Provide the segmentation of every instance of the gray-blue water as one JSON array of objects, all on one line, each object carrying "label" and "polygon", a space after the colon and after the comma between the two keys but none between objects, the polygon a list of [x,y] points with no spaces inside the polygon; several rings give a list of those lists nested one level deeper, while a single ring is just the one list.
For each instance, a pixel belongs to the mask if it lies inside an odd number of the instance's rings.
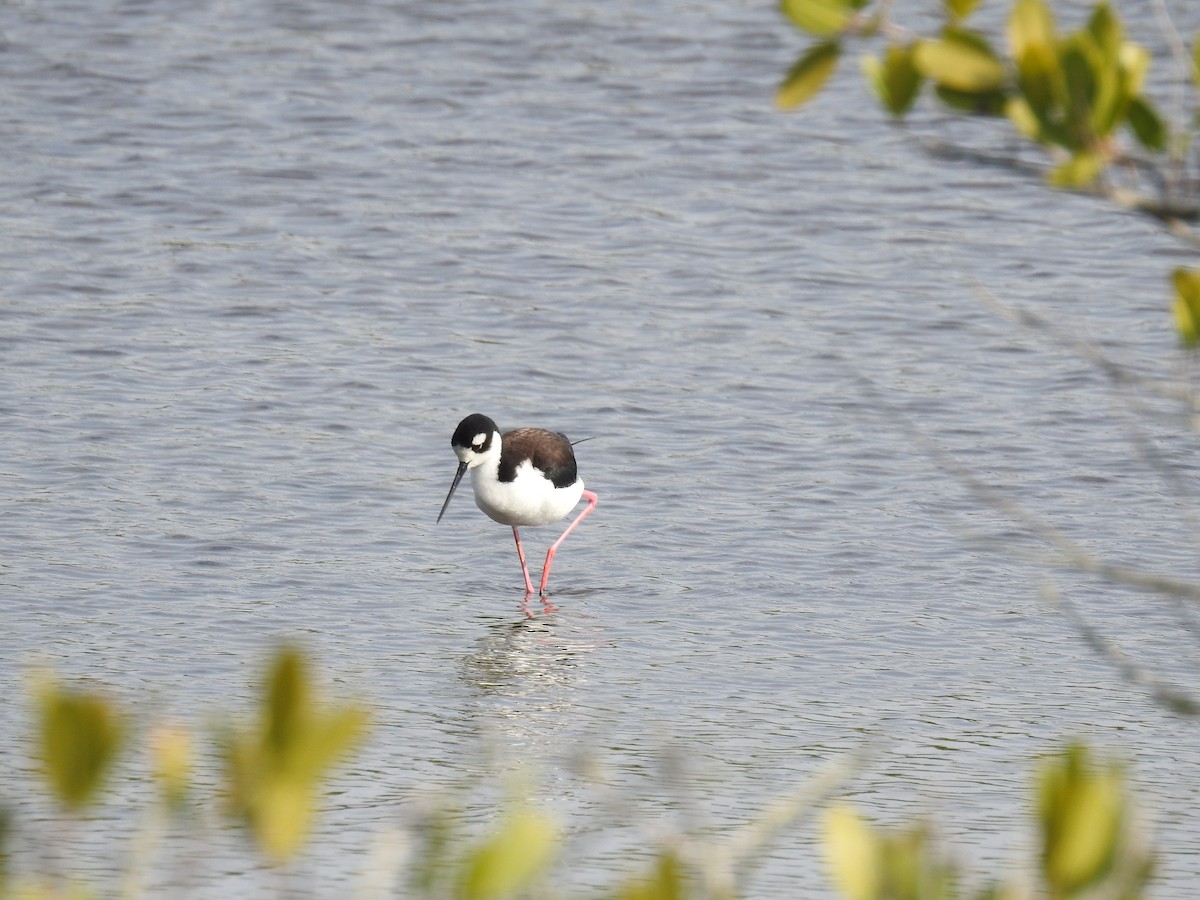
[{"label": "gray-blue water", "polygon": [[[1042,548],[964,487],[901,420],[991,486],[1100,555],[1194,578],[1196,473],[1191,435],[1171,404],[1115,389],[1080,351],[1005,321],[984,297],[1037,312],[1154,382],[1186,375],[1168,320],[1166,271],[1187,256],[1153,224],[999,169],[937,159],[881,120],[850,60],[829,92],[799,116],[772,109],[776,81],[805,44],[768,3],[383,3],[51,2],[0,6],[3,166],[0,172],[0,570],[1,802],[15,812],[17,865],[34,868],[56,820],[33,785],[25,675],[39,664],[103,685],[148,723],[162,716],[204,728],[222,712],[244,710],[270,647],[292,636],[317,656],[329,694],[361,697],[375,711],[372,738],[337,779],[303,875],[315,896],[342,895],[425,792],[499,765],[528,771],[536,801],[584,844],[563,885],[600,885],[637,866],[649,837],[673,822],[725,840],[772,798],[868,745],[874,756],[839,792],[884,823],[925,815],[971,872],[1015,872],[1031,850],[1030,783],[1036,757],[1075,735],[1124,760],[1162,856],[1156,898],[1189,898],[1200,875],[1200,751],[1196,724],[1169,715],[1095,654],[1043,593],[1054,585],[1103,633],[1158,675],[1196,685],[1197,645],[1170,604],[1031,559]],[[433,524],[456,464],[448,443],[457,420],[473,411],[568,432],[600,507],[560,549],[551,586],[557,611],[525,621],[512,536],[459,495],[440,525]],[[168,845],[154,877],[169,885],[184,858],[189,896],[229,897],[274,886],[236,835],[216,827],[203,848]],[[104,886],[122,869],[146,794],[132,758],[65,865]],[[777,839],[748,888],[751,896],[830,896],[814,819]],[[614,816],[607,792],[577,774],[570,760],[586,750],[633,810]],[[525,532],[536,572],[554,528]]]}]

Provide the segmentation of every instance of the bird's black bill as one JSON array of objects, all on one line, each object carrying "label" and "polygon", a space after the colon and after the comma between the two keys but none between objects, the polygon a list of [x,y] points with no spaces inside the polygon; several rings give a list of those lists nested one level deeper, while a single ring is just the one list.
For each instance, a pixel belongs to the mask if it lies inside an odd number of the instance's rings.
[{"label": "bird's black bill", "polygon": [[440,522],[463,475],[467,469],[467,462],[460,462],[449,491],[436,521]]}]

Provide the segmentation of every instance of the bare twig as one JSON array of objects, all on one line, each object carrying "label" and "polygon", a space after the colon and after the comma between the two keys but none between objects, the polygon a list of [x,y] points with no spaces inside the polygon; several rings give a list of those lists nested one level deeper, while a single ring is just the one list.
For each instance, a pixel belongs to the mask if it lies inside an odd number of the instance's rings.
[{"label": "bare twig", "polygon": [[1178,714],[1190,717],[1200,716],[1200,701],[1152,675],[1148,670],[1140,666],[1095,628],[1082,614],[1076,605],[1050,585],[1044,585],[1043,591],[1048,600],[1060,607],[1065,615],[1092,649],[1118,671],[1126,681],[1146,689],[1159,705]]},{"label": "bare twig", "polygon": [[885,399],[873,381],[858,372],[852,372],[852,376],[873,400],[873,410],[885,416],[928,457],[986,505],[999,512],[1051,547],[1062,564],[1117,584],[1194,602],[1200,602],[1200,584],[1138,567],[1107,561],[1090,553],[1060,530],[1039,517],[1032,514],[1011,497],[987,483],[920,431],[909,418]]},{"label": "bare twig", "polygon": [[1158,380],[1145,378],[1114,358],[1104,353],[1095,344],[1077,337],[1037,313],[1027,309],[1019,309],[1003,303],[980,285],[975,284],[977,295],[986,306],[999,316],[1035,334],[1048,336],[1058,345],[1070,349],[1092,364],[1116,386],[1132,387],[1148,395],[1183,404],[1191,413],[1200,413],[1195,394],[1187,384],[1166,384]]}]

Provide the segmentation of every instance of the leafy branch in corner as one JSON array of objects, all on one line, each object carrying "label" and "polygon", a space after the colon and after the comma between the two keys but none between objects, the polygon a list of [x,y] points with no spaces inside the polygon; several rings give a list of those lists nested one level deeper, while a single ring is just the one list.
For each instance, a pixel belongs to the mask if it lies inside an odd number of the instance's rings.
[{"label": "leafy branch in corner", "polygon": [[[891,0],[781,0],[781,9],[790,22],[815,39],[785,75],[776,96],[779,107],[795,110],[821,93],[853,42],[868,45],[861,65],[876,98],[894,121],[902,122],[928,87],[942,107],[956,114],[1007,120],[1022,140],[1043,150],[1051,162],[1046,177],[1052,187],[1090,192],[1157,218],[1178,238],[1200,246],[1193,224],[1200,219],[1200,169],[1193,140],[1200,121],[1200,34],[1188,48],[1160,0],[1154,0],[1154,10],[1176,70],[1173,123],[1168,121],[1144,92],[1152,55],[1147,48],[1128,39],[1120,17],[1108,2],[1098,2],[1079,29],[1061,31],[1049,0],[1015,0],[1008,14],[1003,51],[985,31],[968,24],[982,0],[942,0],[942,26],[936,34],[922,35],[895,22]],[[1178,268],[1172,274],[1175,324],[1185,347],[1200,348],[1200,269]],[[1190,87],[1190,109],[1183,96]],[[951,152],[939,143],[938,152]]]}]

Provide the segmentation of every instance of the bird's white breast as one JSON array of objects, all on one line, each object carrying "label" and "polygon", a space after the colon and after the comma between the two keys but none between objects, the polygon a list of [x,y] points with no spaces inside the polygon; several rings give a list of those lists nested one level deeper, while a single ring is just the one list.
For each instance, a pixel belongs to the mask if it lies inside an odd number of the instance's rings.
[{"label": "bird's white breast", "polygon": [[501,482],[498,477],[498,456],[470,469],[476,505],[493,520],[511,526],[532,526],[548,524],[566,516],[580,500],[584,487],[582,478],[563,488],[557,488],[528,459],[517,467],[515,478],[509,482]]}]

